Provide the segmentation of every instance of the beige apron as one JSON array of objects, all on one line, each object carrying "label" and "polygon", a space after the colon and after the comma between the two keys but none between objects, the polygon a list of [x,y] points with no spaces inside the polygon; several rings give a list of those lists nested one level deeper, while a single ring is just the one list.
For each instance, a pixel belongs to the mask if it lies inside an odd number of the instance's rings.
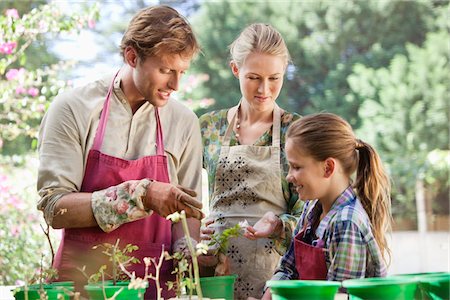
[{"label": "beige apron", "polygon": [[[283,195],[281,182],[280,145],[281,109],[275,104],[273,115],[273,127],[272,146],[261,146],[239,145],[230,147],[231,132],[236,118],[236,113],[233,117],[224,136],[217,167],[215,187],[210,206],[210,210],[215,221],[216,233],[232,226],[241,221],[247,220],[252,226],[268,211],[272,211],[278,215],[286,212],[287,205]],[[238,275],[235,284],[235,299],[245,299],[249,296],[260,298],[266,281],[270,279],[281,256],[275,250],[273,240],[264,238],[254,241],[241,237],[231,239],[227,255],[231,261],[231,272]]]}]

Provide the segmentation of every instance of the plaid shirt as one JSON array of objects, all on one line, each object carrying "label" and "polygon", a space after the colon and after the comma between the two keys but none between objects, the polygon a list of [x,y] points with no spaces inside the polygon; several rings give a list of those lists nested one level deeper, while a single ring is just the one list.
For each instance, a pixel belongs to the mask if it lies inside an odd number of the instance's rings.
[{"label": "plaid shirt", "polygon": [[[361,202],[357,199],[353,190],[350,185],[336,200],[328,213],[321,221],[315,232],[315,236],[312,242],[313,246],[323,245],[328,271],[327,279],[331,281],[340,281],[353,278],[376,277],[381,277],[386,276],[387,270],[380,251],[373,234],[371,230],[370,221],[367,214],[362,206]],[[294,243],[291,242],[289,249],[281,259],[272,280],[282,280],[299,279],[299,275],[296,269],[295,264]],[[306,221],[306,230],[311,229],[314,220],[320,216],[321,204],[316,200],[312,200],[305,203],[302,214],[294,232],[294,237],[304,226]]]}]

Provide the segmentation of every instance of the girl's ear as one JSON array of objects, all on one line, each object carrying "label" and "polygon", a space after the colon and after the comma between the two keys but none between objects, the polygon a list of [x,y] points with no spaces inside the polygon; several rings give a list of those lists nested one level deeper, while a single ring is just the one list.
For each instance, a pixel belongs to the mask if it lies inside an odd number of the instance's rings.
[{"label": "girl's ear", "polygon": [[237,65],[233,60],[232,62],[231,60],[230,65],[232,72],[236,78],[239,78],[239,69]]},{"label": "girl's ear", "polygon": [[127,46],[124,51],[124,57],[127,64],[134,68],[137,66],[138,57],[136,51],[133,47],[129,46]]},{"label": "girl's ear", "polygon": [[326,178],[330,178],[333,174],[335,172],[336,166],[336,162],[334,158],[327,158],[324,163],[324,177]]}]

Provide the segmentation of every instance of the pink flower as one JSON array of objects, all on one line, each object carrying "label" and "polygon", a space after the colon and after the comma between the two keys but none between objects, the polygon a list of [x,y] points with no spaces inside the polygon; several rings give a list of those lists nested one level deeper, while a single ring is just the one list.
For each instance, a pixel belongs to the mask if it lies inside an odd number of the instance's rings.
[{"label": "pink flower", "polygon": [[20,227],[18,226],[13,226],[10,231],[10,233],[13,237],[17,237],[20,233]]},{"label": "pink flower", "polygon": [[19,17],[19,15],[17,9],[13,9],[15,8],[11,9],[7,9],[5,13],[5,15],[12,18],[13,19],[18,19]]},{"label": "pink flower", "polygon": [[121,202],[118,202],[115,208],[118,214],[120,215],[126,213],[126,210],[127,212],[129,206],[127,202],[123,201],[119,201]]},{"label": "pink flower", "polygon": [[11,54],[14,50],[16,48],[17,44],[16,42],[3,42],[5,43],[0,43],[0,53],[3,54]]},{"label": "pink flower", "polygon": [[95,20],[91,19],[89,19],[88,22],[88,27],[91,29],[95,28],[96,23]]},{"label": "pink flower", "polygon": [[11,69],[6,73],[6,77],[8,81],[17,79],[23,76],[25,72],[25,69],[23,68],[19,68],[21,69]]},{"label": "pink flower", "polygon": [[114,188],[107,190],[105,194],[106,196],[110,198],[110,200],[116,200],[117,198],[117,193],[115,188]]},{"label": "pink flower", "polygon": [[32,87],[30,88],[29,88],[27,92],[30,96],[35,97],[39,94],[39,90],[37,88],[33,87]]},{"label": "pink flower", "polygon": [[16,88],[16,94],[18,95],[22,94],[26,94],[26,89],[24,87],[20,86],[19,86],[17,87]]}]

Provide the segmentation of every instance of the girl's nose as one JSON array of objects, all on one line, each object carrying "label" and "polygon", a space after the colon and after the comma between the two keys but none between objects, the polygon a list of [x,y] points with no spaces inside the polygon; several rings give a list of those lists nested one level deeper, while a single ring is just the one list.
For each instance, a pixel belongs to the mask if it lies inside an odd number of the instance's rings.
[{"label": "girl's nose", "polygon": [[286,177],[286,179],[287,181],[292,183],[294,178],[293,177],[291,174],[288,174]]}]

